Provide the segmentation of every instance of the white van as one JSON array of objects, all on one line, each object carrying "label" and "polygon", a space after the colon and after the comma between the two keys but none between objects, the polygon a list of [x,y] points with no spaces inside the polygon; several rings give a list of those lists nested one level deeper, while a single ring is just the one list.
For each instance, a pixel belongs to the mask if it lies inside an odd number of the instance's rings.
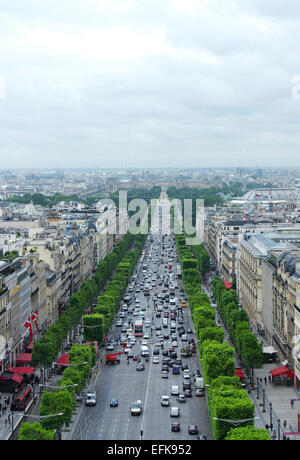
[{"label": "white van", "polygon": [[151,325],[151,321],[148,319],[146,319],[145,324],[146,327],[150,327]]},{"label": "white van", "polygon": [[179,387],[177,386],[172,386],[171,389],[171,395],[178,396],[179,394]]},{"label": "white van", "polygon": [[171,417],[179,417],[179,408],[177,407],[171,407],[170,414]]},{"label": "white van", "polygon": [[141,356],[144,357],[149,356],[149,353],[148,346],[142,345],[141,350]]},{"label": "white van", "polygon": [[167,318],[163,318],[163,323],[162,321],[163,328],[167,328],[168,326],[168,319]]},{"label": "white van", "polygon": [[169,301],[170,306],[176,306],[175,298],[170,298],[170,303]]}]

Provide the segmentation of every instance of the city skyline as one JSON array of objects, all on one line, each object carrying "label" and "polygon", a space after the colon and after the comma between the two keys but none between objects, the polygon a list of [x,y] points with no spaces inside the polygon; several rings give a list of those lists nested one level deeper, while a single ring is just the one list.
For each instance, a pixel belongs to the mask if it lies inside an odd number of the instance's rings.
[{"label": "city skyline", "polygon": [[19,0],[15,0],[4,6],[0,18],[1,28],[0,53],[2,65],[0,69],[0,154],[3,168],[100,168],[111,169],[148,168],[247,167],[300,167],[299,151],[300,139],[298,124],[300,113],[299,69],[297,44],[299,40],[300,7],[296,1],[272,3],[260,0],[227,2],[222,0],[206,1],[191,1],[168,0],[164,2],[128,0],[116,1],[75,0],[71,8],[56,1],[44,1],[42,5],[35,0],[28,0],[25,8]]}]

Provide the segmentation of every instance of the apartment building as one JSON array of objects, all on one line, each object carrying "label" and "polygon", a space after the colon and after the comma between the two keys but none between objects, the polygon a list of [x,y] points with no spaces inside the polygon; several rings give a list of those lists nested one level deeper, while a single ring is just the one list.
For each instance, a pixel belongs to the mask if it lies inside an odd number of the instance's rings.
[{"label": "apartment building", "polygon": [[300,343],[300,252],[299,247],[282,252],[270,251],[267,258],[263,262],[263,277],[262,281],[263,299],[263,317],[266,327],[266,335],[269,342],[277,350],[279,358],[281,362],[286,361],[295,372],[295,384],[298,389],[300,388],[300,351],[299,347]]},{"label": "apartment building", "polygon": [[36,310],[38,317],[39,331],[37,329],[34,322],[32,322],[33,339],[38,337],[39,332],[43,330],[47,315],[46,308],[46,292],[45,271],[46,265],[39,260],[39,255],[35,253],[35,257],[23,256],[25,257],[17,257],[12,260],[1,260],[0,266],[0,332],[5,341],[5,350],[2,351],[0,358],[3,366],[10,364],[14,365],[18,356],[30,342],[29,330],[25,326],[26,322]]},{"label": "apartment building", "polygon": [[263,261],[268,258],[271,251],[281,253],[287,250],[296,250],[297,246],[300,242],[300,230],[291,233],[282,229],[277,229],[276,231],[264,233],[245,233],[240,235],[239,248],[237,256],[237,269],[238,289],[239,299],[241,304],[246,310],[253,325],[259,330],[264,330],[264,324],[262,316],[262,271]]}]

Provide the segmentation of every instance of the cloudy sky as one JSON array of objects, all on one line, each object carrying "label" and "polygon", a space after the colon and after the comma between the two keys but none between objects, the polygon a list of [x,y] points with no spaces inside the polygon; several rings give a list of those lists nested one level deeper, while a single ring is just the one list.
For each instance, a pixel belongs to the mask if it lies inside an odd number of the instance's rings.
[{"label": "cloudy sky", "polygon": [[300,166],[300,0],[9,0],[0,0],[0,155],[2,168],[83,167],[122,167],[291,166]]}]

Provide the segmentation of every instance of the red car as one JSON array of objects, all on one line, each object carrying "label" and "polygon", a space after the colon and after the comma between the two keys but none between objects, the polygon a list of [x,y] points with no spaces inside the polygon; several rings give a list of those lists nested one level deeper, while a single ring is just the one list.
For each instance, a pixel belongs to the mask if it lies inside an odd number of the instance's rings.
[{"label": "red car", "polygon": [[135,355],[132,357],[133,361],[137,361],[139,358],[139,356],[137,355]]}]

